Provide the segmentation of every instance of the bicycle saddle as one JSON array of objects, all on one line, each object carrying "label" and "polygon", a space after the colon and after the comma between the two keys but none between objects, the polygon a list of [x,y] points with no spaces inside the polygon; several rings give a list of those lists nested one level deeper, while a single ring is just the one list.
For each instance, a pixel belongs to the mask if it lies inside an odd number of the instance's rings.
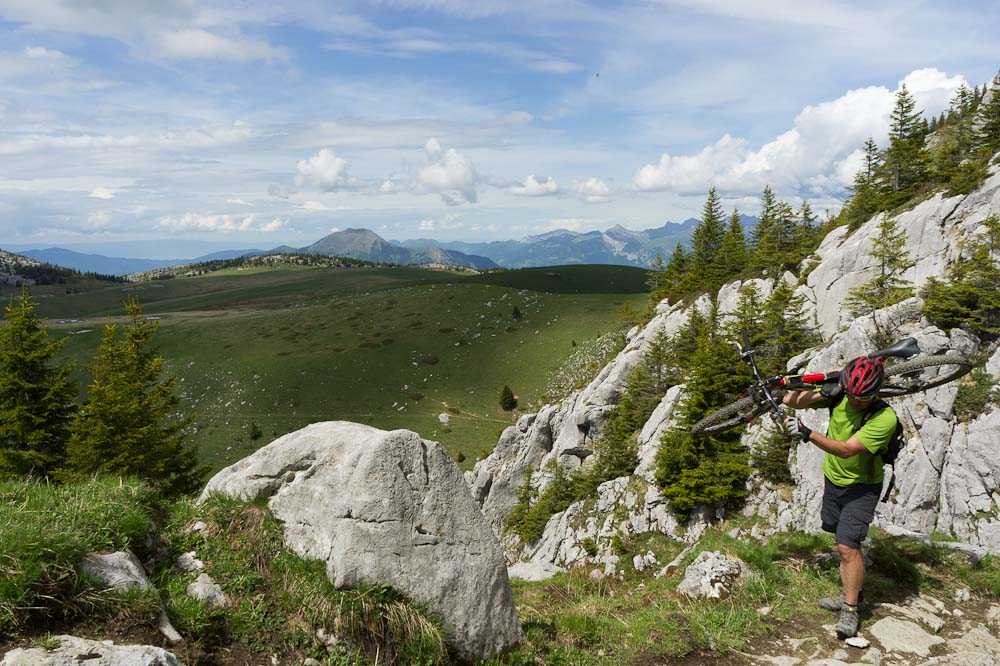
[{"label": "bicycle saddle", "polygon": [[888,348],[873,352],[867,355],[869,359],[873,359],[887,357],[893,357],[908,358],[917,354],[921,351],[915,338],[909,337],[897,342]]}]

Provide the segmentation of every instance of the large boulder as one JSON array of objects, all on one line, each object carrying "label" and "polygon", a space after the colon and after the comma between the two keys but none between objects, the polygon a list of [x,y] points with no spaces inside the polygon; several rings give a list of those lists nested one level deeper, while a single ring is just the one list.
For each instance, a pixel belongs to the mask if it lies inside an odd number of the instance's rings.
[{"label": "large boulder", "polygon": [[513,602],[505,561],[496,540],[469,491],[457,467],[441,446],[407,430],[386,431],[350,422],[317,423],[280,438],[212,477],[201,497],[217,493],[248,500],[267,498],[270,510],[283,525],[286,545],[302,557],[325,561],[329,578],[338,588],[385,582],[420,602],[443,618],[449,645],[462,661],[488,658],[513,647],[524,639]]}]

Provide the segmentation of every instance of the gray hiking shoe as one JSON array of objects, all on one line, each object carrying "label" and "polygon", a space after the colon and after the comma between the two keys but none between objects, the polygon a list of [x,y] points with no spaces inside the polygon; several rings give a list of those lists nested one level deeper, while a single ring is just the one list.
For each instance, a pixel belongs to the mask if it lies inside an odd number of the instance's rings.
[{"label": "gray hiking shoe", "polygon": [[[820,607],[826,610],[837,612],[841,610],[844,604],[844,595],[842,594],[837,597],[823,597],[818,600],[818,603]],[[863,592],[859,594],[857,606],[861,607],[864,603],[864,597]]]},{"label": "gray hiking shoe", "polygon": [[835,628],[838,638],[845,639],[856,636],[859,624],[859,618],[857,606],[849,606],[845,605],[841,608],[838,621]]}]

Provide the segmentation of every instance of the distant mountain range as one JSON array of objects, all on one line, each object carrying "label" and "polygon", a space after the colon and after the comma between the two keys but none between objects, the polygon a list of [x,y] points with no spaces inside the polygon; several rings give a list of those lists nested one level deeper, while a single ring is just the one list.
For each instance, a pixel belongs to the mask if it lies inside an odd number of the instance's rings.
[{"label": "distant mountain range", "polygon": [[[649,267],[658,252],[667,260],[678,243],[688,248],[698,220],[691,218],[681,223],[667,223],[658,228],[636,231],[617,225],[608,230],[583,233],[560,229],[522,239],[484,243],[472,243],[456,241],[442,242],[429,239],[408,240],[394,243],[402,247],[431,246],[484,256],[507,268],[576,264],[611,264]],[[744,229],[747,233],[759,222],[757,217],[741,216]]]},{"label": "distant mountain range", "polygon": [[[83,253],[61,248],[23,250],[19,254],[37,261],[82,271],[113,275],[124,275],[207,261],[279,253],[303,253],[347,257],[368,261],[409,265],[437,264],[479,269],[528,267],[575,264],[610,264],[648,267],[659,252],[667,260],[678,243],[687,247],[698,221],[692,218],[680,223],[667,223],[658,228],[636,231],[617,225],[605,231],[579,232],[560,229],[522,239],[476,243],[427,239],[388,241],[368,229],[348,229],[332,233],[310,245],[298,248],[286,245],[269,250],[249,249],[219,251],[189,259],[157,259],[125,258]],[[759,221],[755,216],[742,216],[744,228],[748,233]]]}]

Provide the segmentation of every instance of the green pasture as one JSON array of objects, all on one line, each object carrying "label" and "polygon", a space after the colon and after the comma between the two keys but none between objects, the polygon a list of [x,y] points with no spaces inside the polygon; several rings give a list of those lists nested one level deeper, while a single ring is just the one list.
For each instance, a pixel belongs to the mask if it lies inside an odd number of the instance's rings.
[{"label": "green pasture", "polygon": [[[350,420],[386,429],[407,428],[442,443],[466,469],[492,449],[501,430],[523,413],[538,408],[545,385],[576,347],[620,326],[619,312],[626,302],[636,308],[645,302],[643,270],[609,266],[572,266],[471,276],[411,268],[284,269],[100,287],[68,294],[60,286],[36,289],[40,313],[53,320],[53,331],[68,338],[62,354],[76,365],[81,384],[87,377],[78,369],[89,361],[100,339],[102,326],[122,314],[121,301],[136,293],[147,315],[160,318],[156,343],[177,381],[183,414],[191,418],[201,457],[213,470],[232,463],[275,438],[319,420]],[[500,409],[499,394],[506,383],[519,399],[519,410],[511,414]],[[625,293],[607,293],[612,281]],[[515,305],[524,318],[513,319]],[[528,289],[533,283],[547,290]]]}]

